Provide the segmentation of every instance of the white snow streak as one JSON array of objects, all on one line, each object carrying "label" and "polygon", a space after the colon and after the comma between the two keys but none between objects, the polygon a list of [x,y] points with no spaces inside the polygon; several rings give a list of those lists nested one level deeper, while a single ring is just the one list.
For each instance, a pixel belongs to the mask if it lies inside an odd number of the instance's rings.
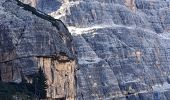
[{"label": "white snow streak", "polygon": [[99,58],[92,58],[94,59],[86,58],[80,58],[78,61],[79,64],[91,64],[98,63],[103,59]]},{"label": "white snow streak", "polygon": [[170,84],[169,84],[166,82],[165,81],[163,85],[156,85],[152,86],[153,90],[153,91],[162,92],[169,90],[170,90]]},{"label": "white snow streak", "polygon": [[72,26],[68,26],[69,31],[74,35],[78,35],[87,33],[91,33],[95,34],[95,30],[99,29],[108,28],[118,28],[119,26],[119,28],[123,27],[131,30],[136,30],[137,29],[141,30],[145,32],[152,33],[153,35],[157,35],[159,37],[163,39],[170,39],[170,33],[166,32],[165,33],[161,33],[159,34],[150,29],[138,27],[136,26],[127,26],[123,25],[111,24],[113,25],[107,24],[109,25],[103,24],[97,24],[99,25],[94,25],[90,27],[80,28]]}]

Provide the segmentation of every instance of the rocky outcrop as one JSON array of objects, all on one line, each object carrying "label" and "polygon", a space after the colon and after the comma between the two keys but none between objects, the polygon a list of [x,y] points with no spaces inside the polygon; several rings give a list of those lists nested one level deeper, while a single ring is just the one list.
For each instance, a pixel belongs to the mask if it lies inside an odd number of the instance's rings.
[{"label": "rocky outcrop", "polygon": [[48,88],[47,96],[50,98],[65,98],[69,100],[74,100],[75,96],[75,66],[76,68],[74,53],[72,45],[72,37],[68,30],[62,22],[53,18],[48,15],[37,10],[17,0],[1,0],[0,3],[0,43],[0,72],[1,80],[5,82],[15,82],[20,83],[23,77],[27,79],[29,83],[31,80],[30,76],[36,73],[39,67],[42,67],[47,77]]},{"label": "rocky outcrop", "polygon": [[128,8],[134,12],[136,11],[136,7],[135,0],[125,0],[125,4]]},{"label": "rocky outcrop", "polygon": [[[73,40],[76,53],[79,65],[76,73],[77,79],[77,100],[90,100],[105,99],[112,100],[110,99],[123,100],[169,100],[170,94],[170,83],[169,78],[170,74],[169,63],[169,49],[170,45],[168,44],[170,41],[169,34],[170,20],[170,4],[169,0],[72,0],[66,1],[54,0],[61,3],[58,9],[49,13],[45,10],[43,11],[57,18],[60,18],[67,26],[71,32],[73,36]],[[36,8],[41,10],[41,7],[36,6]],[[53,7],[49,4],[48,6]]]},{"label": "rocky outcrop", "polygon": [[74,87],[75,87],[75,68],[76,64],[75,61],[66,61],[66,62],[63,60],[58,61],[51,58],[47,58],[41,57],[37,59],[38,61],[38,66],[43,68],[45,73],[46,73],[48,81],[47,82],[49,86],[48,90],[47,91],[47,97],[56,98],[66,98],[68,100],[73,100],[75,99],[75,95],[76,91]]},{"label": "rocky outcrop", "polygon": [[67,0],[49,0],[51,1],[47,0],[18,0],[33,7],[38,8],[40,8],[38,9],[47,13],[51,13],[51,12],[55,11],[61,6],[62,2],[69,1]]}]

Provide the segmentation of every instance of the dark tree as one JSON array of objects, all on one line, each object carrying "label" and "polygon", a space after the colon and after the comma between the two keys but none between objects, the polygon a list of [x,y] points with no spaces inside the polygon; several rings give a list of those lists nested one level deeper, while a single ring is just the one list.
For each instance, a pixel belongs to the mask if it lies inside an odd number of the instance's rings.
[{"label": "dark tree", "polygon": [[41,99],[45,99],[46,97],[47,91],[46,90],[48,86],[47,84],[47,80],[45,75],[42,69],[40,67],[37,75],[34,79],[33,82],[35,89],[35,94]]}]

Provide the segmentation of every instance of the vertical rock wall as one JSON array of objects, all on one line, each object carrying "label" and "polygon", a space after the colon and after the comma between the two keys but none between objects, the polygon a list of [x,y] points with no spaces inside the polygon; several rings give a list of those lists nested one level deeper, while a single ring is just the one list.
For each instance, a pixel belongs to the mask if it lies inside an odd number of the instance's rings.
[{"label": "vertical rock wall", "polygon": [[74,100],[75,98],[75,68],[76,64],[75,61],[71,61],[65,62],[54,60],[52,58],[48,58],[40,57],[41,58],[37,58],[39,68],[40,67],[42,67],[47,77],[47,81],[49,88],[48,86],[47,93],[48,93],[47,96],[53,98],[66,98],[68,100]]},{"label": "vertical rock wall", "polygon": [[48,99],[59,99],[64,98],[68,100],[75,100],[75,69],[76,65],[73,50],[72,41],[72,37],[68,30],[62,22],[63,21],[53,19],[53,18],[29,6],[23,4],[17,0],[1,0],[0,3],[0,61],[0,72],[1,80],[5,82],[13,82],[20,83],[24,76],[31,84],[32,78],[31,76],[37,73],[39,67],[42,67],[44,71],[47,78],[48,85],[47,94]]},{"label": "vertical rock wall", "polygon": [[[76,71],[77,81],[77,94],[76,98],[79,100],[122,100],[170,100],[170,58],[170,44],[169,46],[170,38],[169,32],[170,22],[170,0],[63,0],[51,0],[59,2],[60,6],[54,7],[53,3],[43,0],[39,0],[38,5],[40,4],[42,6],[36,6],[36,9],[42,10],[56,18],[59,18],[66,24],[73,36],[73,41],[76,54],[78,61],[78,70]],[[52,10],[51,12],[48,12],[49,8],[43,9],[47,6],[54,9],[58,9],[56,11]],[[47,5],[43,5],[44,1],[46,1]]]},{"label": "vertical rock wall", "polygon": [[[104,99],[113,100],[111,99],[120,100],[169,100],[170,94],[169,88],[170,88],[169,78],[170,74],[169,59],[169,24],[170,26],[169,18],[170,4],[169,0],[71,0],[67,2],[60,2],[63,4],[56,10],[51,13],[45,12],[55,17],[60,19],[65,22],[73,36],[73,40],[79,66],[76,72],[77,78],[77,100],[93,100]],[[41,9],[40,7],[36,7],[37,9]]]}]

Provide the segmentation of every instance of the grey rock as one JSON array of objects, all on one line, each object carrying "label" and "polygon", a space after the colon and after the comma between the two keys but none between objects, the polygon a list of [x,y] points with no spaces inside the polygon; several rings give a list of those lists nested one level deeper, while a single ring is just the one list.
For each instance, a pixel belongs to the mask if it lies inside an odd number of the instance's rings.
[{"label": "grey rock", "polygon": [[[73,52],[72,41],[73,38],[66,27],[61,20],[57,20],[44,13],[37,10],[29,6],[23,4],[17,0],[1,0],[0,3],[0,76],[2,81],[7,82],[13,82],[20,83],[24,77],[28,82],[32,82],[29,75],[34,75],[38,70],[39,67],[42,67],[44,72],[46,75],[48,87],[47,92],[47,97],[52,98],[67,98],[74,99],[75,93],[74,84],[75,86],[74,72],[75,66],[75,60]],[[69,93],[65,93],[66,90]]]},{"label": "grey rock", "polygon": [[[170,69],[170,58],[169,60],[170,52],[170,43],[170,1],[168,0],[66,0],[62,1],[60,0],[54,0],[59,2],[60,7],[56,11],[52,10],[49,14],[42,6],[33,6],[37,9],[42,10],[55,18],[59,18],[66,24],[73,36],[73,39],[75,50],[79,65],[76,73],[77,79],[77,100],[96,100],[100,99],[105,100],[113,100],[111,99],[120,100],[169,100],[170,82],[169,83]],[[52,8],[56,10],[56,7]],[[23,2],[26,0],[22,0]]]},{"label": "grey rock", "polygon": [[[73,55],[71,50],[69,49],[71,48],[70,44],[66,43],[71,43],[72,39],[71,35],[70,34],[67,30],[62,23],[63,22],[56,21],[56,25],[58,25],[58,27],[53,26],[49,21],[40,18],[31,13],[31,12],[23,10],[24,9],[19,6],[17,6],[17,2],[14,0],[11,1],[1,2],[1,8],[3,9],[1,15],[1,26],[0,28],[2,32],[1,33],[1,46],[0,50],[1,58],[0,62],[6,62],[10,61],[14,59],[29,57],[40,56],[48,56],[50,57],[55,56],[60,53],[66,53],[67,57],[73,58]],[[12,55],[10,56],[6,56],[10,54],[8,53],[12,53]],[[67,47],[68,44],[70,47]]]}]

